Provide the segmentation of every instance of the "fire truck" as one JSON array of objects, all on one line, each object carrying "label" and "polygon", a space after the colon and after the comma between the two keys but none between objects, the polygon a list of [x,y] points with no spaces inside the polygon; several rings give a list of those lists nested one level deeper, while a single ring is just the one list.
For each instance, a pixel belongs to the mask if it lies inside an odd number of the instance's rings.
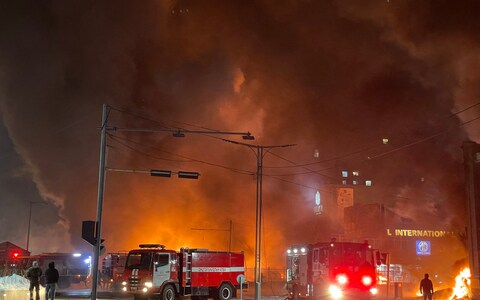
[{"label": "fire truck", "polygon": [[25,270],[32,266],[33,261],[37,261],[39,267],[43,270],[43,274],[40,279],[40,284],[45,285],[45,270],[47,269],[50,262],[55,262],[55,267],[59,273],[59,279],[57,284],[60,289],[68,288],[73,284],[81,283],[86,286],[87,282],[91,275],[91,256],[87,254],[75,253],[43,253],[37,255],[20,257],[20,260]]},{"label": "fire truck", "polygon": [[118,252],[116,253],[109,253],[103,258],[102,263],[102,270],[100,280],[104,286],[104,287],[113,288],[113,290],[119,290],[121,286],[122,278],[124,272],[126,259],[128,254],[127,252]]},{"label": "fire truck", "polygon": [[128,254],[123,277],[122,290],[133,295],[136,300],[144,299],[156,296],[163,300],[173,300],[178,296],[191,296],[193,300],[204,300],[211,296],[217,300],[228,300],[236,295],[236,289],[240,288],[244,279],[244,253],[209,251],[205,249],[194,249],[182,248],[178,251],[165,249],[165,246],[158,244],[141,244],[138,249],[132,250]]},{"label": "fire truck", "polygon": [[331,299],[349,298],[354,299],[369,299],[375,296],[378,291],[376,285],[376,266],[381,264],[379,251],[371,248],[368,243],[338,242],[334,239],[330,242],[319,242],[314,244],[294,245],[288,248],[286,256],[286,274],[288,297],[292,299],[304,298]]}]

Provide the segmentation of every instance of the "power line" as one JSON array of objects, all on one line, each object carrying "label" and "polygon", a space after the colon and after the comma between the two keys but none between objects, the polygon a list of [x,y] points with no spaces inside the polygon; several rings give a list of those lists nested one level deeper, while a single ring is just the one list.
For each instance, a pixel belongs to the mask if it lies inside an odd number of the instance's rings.
[{"label": "power line", "polygon": [[264,174],[264,176],[274,179],[284,182],[288,183],[305,188],[316,191],[320,191],[328,193],[332,193],[329,191],[323,190],[316,187],[310,186],[305,184],[299,183],[293,181],[287,180],[283,178],[279,178],[274,175],[268,175]]},{"label": "power line", "polygon": [[[212,163],[205,161],[188,157],[183,155],[171,152],[149,145],[141,143],[125,138],[122,139],[132,143],[141,146],[150,148],[156,151],[163,152],[175,156],[185,159],[184,161],[169,160],[170,161],[176,162],[195,163],[199,163],[215,167],[222,168],[234,172],[245,175],[249,175],[251,176],[255,174],[250,171],[235,168],[223,165]],[[131,150],[148,157],[159,160],[168,160],[164,158],[153,155],[124,143],[120,142],[122,138],[109,133],[109,136],[122,146],[126,147]]]},{"label": "power line", "polygon": [[[162,129],[169,131],[177,131],[175,130],[184,131],[190,131],[181,127],[168,125],[167,123],[160,121],[155,120],[149,117],[128,111],[124,109],[109,107],[114,110],[140,119],[146,121],[154,123],[160,125]],[[226,133],[226,132],[206,127],[187,123],[173,120],[171,122],[185,125],[201,129],[206,132],[192,132],[197,133],[207,137],[221,139],[213,135],[209,135],[209,133],[216,134],[220,133],[221,134]],[[145,129],[136,129],[130,131],[145,131]],[[247,136],[250,136],[250,132],[248,132]],[[122,128],[113,128],[116,129],[124,129]],[[230,134],[233,132],[229,132]],[[151,130],[154,131],[156,130]]]},{"label": "power line", "polygon": [[[324,174],[318,172],[320,171],[316,171],[306,167],[302,167],[307,170],[311,173],[325,177],[329,179],[335,179],[334,177]],[[279,155],[274,153],[272,153],[272,155],[283,160],[295,165],[295,162],[294,162]]]},{"label": "power line", "polygon": [[[118,140],[118,137],[115,136],[111,134],[107,135],[114,141],[120,145],[145,156],[151,158],[158,160],[160,160],[172,162],[177,162],[181,163],[194,162],[194,160],[183,160],[169,159],[153,155],[150,154],[146,152],[135,148],[129,145]],[[169,154],[171,154],[170,152],[164,151],[165,152]]]},{"label": "power line", "polygon": [[[450,128],[441,132],[432,135],[421,139],[402,146],[396,148],[386,152],[373,156],[368,157],[367,160],[370,160],[382,157],[387,155],[410,147],[424,142],[435,138],[448,132],[453,129]],[[453,128],[459,128],[464,126],[470,123],[480,119],[480,116],[465,122]]]},{"label": "power line", "polygon": [[461,110],[453,113],[449,116],[447,117],[449,118],[453,116],[455,116],[459,114],[476,106],[480,105],[480,102],[478,102]]},{"label": "power line", "polygon": [[[294,165],[288,166],[263,166],[267,169],[291,168],[302,167],[307,167],[313,165],[325,163],[333,161],[340,160],[359,154],[366,151],[376,149],[380,146],[374,147],[369,146],[346,154],[329,158],[319,161],[309,163],[299,164],[294,163]],[[455,116],[472,108],[480,105],[480,102],[479,102],[453,113],[446,118],[449,118]],[[419,140],[418,143],[425,141],[443,133],[442,131],[441,133],[434,134],[434,136],[428,137],[424,139]],[[477,118],[474,119],[459,125],[459,127],[463,126],[471,122],[476,120]],[[302,174],[315,173],[315,171],[309,170],[312,172],[293,174],[289,175],[297,175]],[[405,148],[405,146],[402,146],[398,148]],[[416,142],[413,142],[412,145],[416,144]],[[281,176],[287,176],[287,174]],[[391,150],[390,152],[395,150]]]}]

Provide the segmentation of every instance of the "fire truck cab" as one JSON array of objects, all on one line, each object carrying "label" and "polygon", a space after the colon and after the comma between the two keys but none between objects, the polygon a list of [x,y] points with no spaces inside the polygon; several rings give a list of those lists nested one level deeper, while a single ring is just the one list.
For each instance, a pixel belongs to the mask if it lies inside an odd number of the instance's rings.
[{"label": "fire truck cab", "polygon": [[244,253],[238,253],[209,251],[205,249],[195,249],[181,248],[180,251],[168,250],[163,245],[155,244],[142,244],[139,249],[131,250],[127,257],[122,285],[122,290],[133,295],[136,300],[157,296],[164,300],[173,300],[178,296],[190,296],[196,300],[201,300],[211,297],[217,300],[228,300],[236,295],[236,289],[240,287],[240,282],[244,275]]},{"label": "fire truck cab", "polygon": [[296,299],[300,297],[307,297],[319,299],[338,299],[342,298],[361,299],[369,299],[377,294],[376,281],[376,265],[380,264],[378,251],[371,248],[367,243],[337,242],[333,240],[330,242],[321,242],[313,244],[298,245],[294,245],[288,248],[286,256],[286,277],[288,294],[289,298]]},{"label": "fire truck cab", "polygon": [[103,258],[102,263],[102,270],[100,279],[104,286],[104,287],[113,288],[114,291],[120,290],[121,286],[122,278],[124,272],[125,264],[128,252],[118,252],[116,253],[109,253]]}]

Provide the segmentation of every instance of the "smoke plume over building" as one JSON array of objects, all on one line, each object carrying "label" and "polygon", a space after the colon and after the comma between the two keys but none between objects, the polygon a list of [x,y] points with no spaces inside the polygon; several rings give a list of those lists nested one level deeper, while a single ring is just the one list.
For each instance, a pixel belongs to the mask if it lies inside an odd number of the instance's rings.
[{"label": "smoke plume over building", "polygon": [[[331,187],[341,182],[340,169],[356,169],[372,179],[377,192],[370,199],[429,228],[443,228],[452,231],[463,231],[465,210],[461,142],[467,139],[478,140],[479,90],[479,2],[473,1],[286,1],[7,1],[0,11],[0,160],[1,238],[21,245],[26,237],[30,201],[44,201],[48,204],[33,204],[31,251],[40,252],[89,247],[80,238],[81,221],[95,219],[101,115],[101,104],[107,103],[112,106],[108,125],[139,128],[181,128],[193,130],[251,131],[259,145],[298,144],[294,147],[275,149],[264,156],[264,264],[282,267],[285,244],[328,239],[339,231],[339,222],[326,211],[320,217],[312,212],[317,189],[332,198]],[[191,228],[226,229],[233,221],[232,250],[245,250],[250,265],[254,258],[256,158],[250,149],[204,135],[187,135],[183,140],[164,133],[113,133],[108,137],[108,168],[181,170],[201,172],[200,180],[155,178],[140,174],[107,172],[103,232],[108,250],[128,249],[142,242],[161,242],[172,248],[185,246],[227,250],[229,243],[228,231],[195,230]],[[239,140],[235,135],[224,138]]]}]

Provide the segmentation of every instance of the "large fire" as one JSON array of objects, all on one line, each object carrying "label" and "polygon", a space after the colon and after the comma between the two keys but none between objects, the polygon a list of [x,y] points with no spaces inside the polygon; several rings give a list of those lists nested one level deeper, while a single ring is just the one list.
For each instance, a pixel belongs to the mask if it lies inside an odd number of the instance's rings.
[{"label": "large fire", "polygon": [[471,279],[470,281],[471,273],[469,268],[465,268],[456,276],[455,281],[455,286],[453,289],[452,295],[450,296],[449,300],[456,299],[462,299],[469,296],[470,287]]}]

